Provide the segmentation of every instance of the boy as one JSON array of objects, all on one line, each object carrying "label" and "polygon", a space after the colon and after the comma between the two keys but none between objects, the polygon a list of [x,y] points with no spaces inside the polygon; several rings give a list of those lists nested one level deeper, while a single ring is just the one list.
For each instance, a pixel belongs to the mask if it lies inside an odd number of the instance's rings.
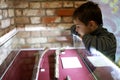
[{"label": "boy", "polygon": [[83,4],[74,11],[73,15],[73,19],[74,23],[76,26],[76,31],[79,35],[79,37],[81,37],[84,44],[87,50],[90,51],[91,48],[94,48],[102,53],[108,57],[112,60],[115,61],[116,45],[116,39],[113,33],[108,32],[107,29],[103,28],[103,24],[102,15],[101,11],[98,5],[98,4],[95,3],[91,1],[89,1]]}]

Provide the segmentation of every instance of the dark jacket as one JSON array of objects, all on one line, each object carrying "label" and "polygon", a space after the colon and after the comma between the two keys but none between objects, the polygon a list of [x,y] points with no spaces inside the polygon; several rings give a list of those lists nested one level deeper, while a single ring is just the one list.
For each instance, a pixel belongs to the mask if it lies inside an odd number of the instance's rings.
[{"label": "dark jacket", "polygon": [[86,48],[90,51],[90,48],[94,48],[102,53],[112,60],[115,61],[116,46],[116,39],[113,33],[108,32],[107,29],[103,28],[104,27],[99,27],[99,28],[90,34],[87,34],[83,36],[83,42]]}]

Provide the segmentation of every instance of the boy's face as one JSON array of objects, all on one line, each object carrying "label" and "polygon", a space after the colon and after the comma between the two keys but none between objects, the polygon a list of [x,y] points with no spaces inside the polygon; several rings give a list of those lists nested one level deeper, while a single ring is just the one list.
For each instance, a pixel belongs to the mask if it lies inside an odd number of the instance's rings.
[{"label": "boy's face", "polygon": [[84,23],[77,19],[73,21],[75,22],[74,23],[76,26],[76,32],[78,32],[79,33],[81,37],[85,35],[85,34],[89,34],[91,31],[91,27],[90,29],[89,25],[85,25]]}]

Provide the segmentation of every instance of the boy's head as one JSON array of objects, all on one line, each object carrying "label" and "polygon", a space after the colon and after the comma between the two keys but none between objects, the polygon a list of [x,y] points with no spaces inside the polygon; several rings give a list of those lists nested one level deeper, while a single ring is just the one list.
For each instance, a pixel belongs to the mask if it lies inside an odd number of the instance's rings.
[{"label": "boy's head", "polygon": [[86,26],[90,20],[91,22],[91,20],[96,22],[97,25],[102,25],[103,23],[102,18],[102,14],[100,9],[98,5],[98,4],[95,3],[91,1],[89,1],[85,3],[76,9],[73,14],[73,19],[76,20],[77,19],[84,23]]},{"label": "boy's head", "polygon": [[100,9],[98,5],[99,4],[97,4],[93,2],[89,1],[83,4],[74,11],[73,16],[73,20],[76,26],[76,32],[78,32],[81,37],[86,34],[88,34],[96,30],[98,27],[99,26],[103,25],[102,16],[101,10]]}]

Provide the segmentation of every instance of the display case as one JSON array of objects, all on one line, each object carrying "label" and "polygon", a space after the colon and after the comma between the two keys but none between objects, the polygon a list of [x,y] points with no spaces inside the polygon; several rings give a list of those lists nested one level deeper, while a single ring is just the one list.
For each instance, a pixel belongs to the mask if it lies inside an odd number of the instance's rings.
[{"label": "display case", "polygon": [[120,80],[120,69],[116,64],[111,61],[106,57],[99,52],[93,49],[93,53],[90,53],[84,48],[66,47],[68,48],[52,48],[28,50],[20,50],[20,52],[19,52],[14,60],[7,70],[2,74],[1,80]]}]

